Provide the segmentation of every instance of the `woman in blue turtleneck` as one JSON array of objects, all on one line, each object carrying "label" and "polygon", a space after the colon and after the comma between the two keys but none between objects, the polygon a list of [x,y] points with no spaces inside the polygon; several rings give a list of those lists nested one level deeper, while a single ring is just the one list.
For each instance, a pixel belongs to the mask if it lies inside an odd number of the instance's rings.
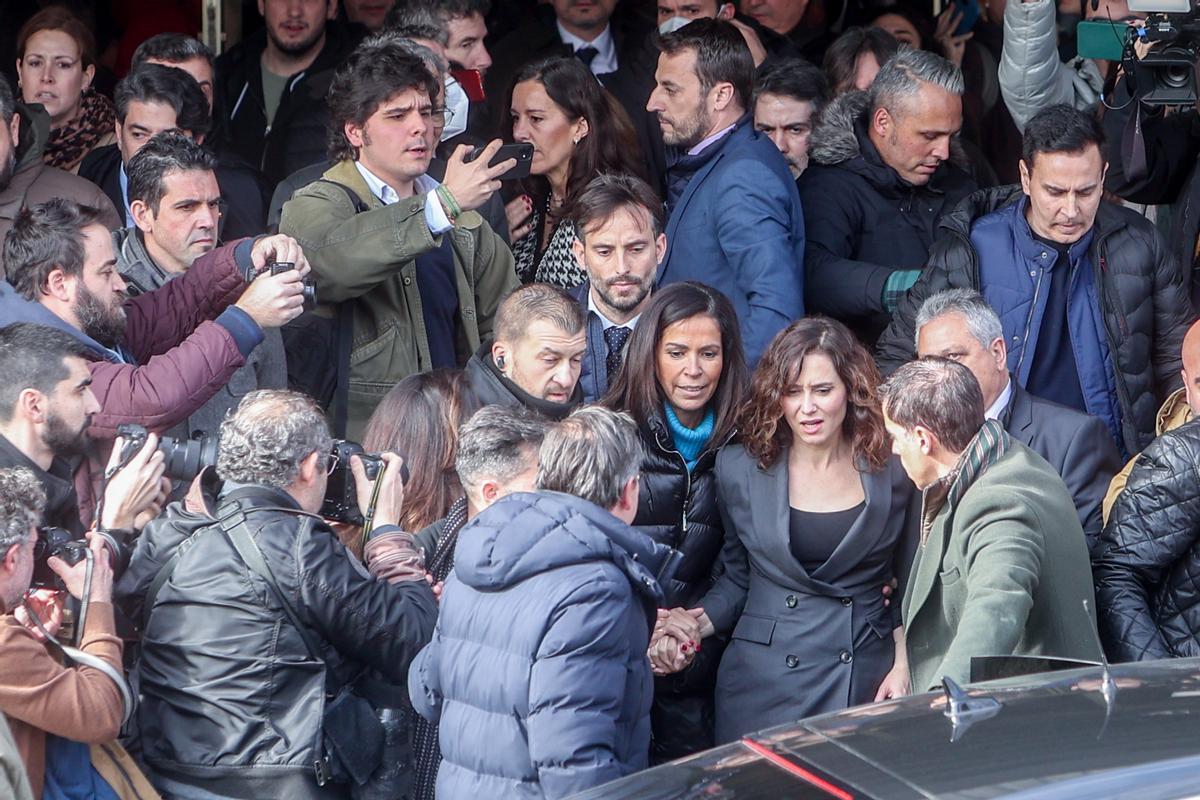
[{"label": "woman in blue turtleneck", "polygon": [[[604,401],[609,407],[629,412],[639,427],[645,445],[636,527],[683,554],[673,579],[664,582],[665,608],[693,608],[712,585],[724,536],[717,504],[713,469],[717,451],[734,436],[734,420],[748,377],[735,310],[722,294],[698,283],[677,283],[655,292],[627,343],[623,364]],[[713,689],[723,643],[710,637],[685,671],[656,678],[653,710],[651,760],[656,764],[713,746]]]}]

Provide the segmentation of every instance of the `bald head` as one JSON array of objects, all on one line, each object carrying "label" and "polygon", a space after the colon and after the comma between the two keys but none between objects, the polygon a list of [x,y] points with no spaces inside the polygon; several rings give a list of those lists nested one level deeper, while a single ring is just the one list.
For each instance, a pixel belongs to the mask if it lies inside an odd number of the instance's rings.
[{"label": "bald head", "polygon": [[1184,337],[1182,348],[1182,369],[1181,373],[1188,403],[1194,413],[1200,413],[1200,320],[1191,325]]}]

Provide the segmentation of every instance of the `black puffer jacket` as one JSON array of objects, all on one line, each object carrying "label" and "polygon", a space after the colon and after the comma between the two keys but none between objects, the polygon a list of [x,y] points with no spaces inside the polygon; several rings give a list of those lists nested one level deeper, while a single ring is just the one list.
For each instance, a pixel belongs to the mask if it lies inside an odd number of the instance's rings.
[{"label": "black puffer jacket", "polygon": [[[1090,255],[1095,275],[1099,275],[1099,298],[1109,350],[1115,362],[1115,380],[1121,411],[1122,441],[1128,453],[1140,452],[1153,438],[1158,407],[1179,384],[1180,346],[1192,313],[1177,263],[1150,222],[1126,208],[1102,201],[1096,215]],[[887,375],[914,356],[915,317],[927,297],[949,288],[981,289],[979,259],[969,238],[973,222],[987,214],[1022,198],[1019,185],[983,190],[970,196],[940,223],[940,237],[931,251],[925,272],[897,307],[890,326],[879,339],[877,359],[881,370]]]},{"label": "black puffer jacket", "polygon": [[[716,456],[721,443],[707,447],[690,474],[663,420],[656,416],[639,427],[645,450],[642,469],[638,511],[633,526],[658,542],[678,550],[681,558],[673,579],[663,582],[664,608],[693,608],[713,584],[721,569],[719,556],[725,535],[718,507],[714,468]],[[726,643],[722,636],[708,638],[689,668],[673,675],[655,677],[655,696],[651,714],[652,730],[651,763],[658,764],[714,746],[714,715],[713,698],[717,669]]]},{"label": "black puffer jacket", "polygon": [[438,611],[432,593],[424,581],[391,584],[371,578],[326,525],[299,514],[291,496],[271,488],[255,487],[236,492],[251,533],[286,598],[322,648],[321,663],[311,658],[302,638],[261,578],[246,567],[223,532],[208,516],[192,514],[175,505],[143,532],[117,594],[127,610],[140,619],[140,606],[161,567],[185,540],[194,537],[159,592],[143,634],[139,672],[142,697],[140,718],[145,759],[155,773],[174,782],[237,798],[339,796],[336,788],[318,791],[314,777],[315,750],[322,727],[328,668],[332,673],[331,686],[343,685],[369,665],[388,681],[405,687],[409,663],[431,636]]},{"label": "black puffer jacket", "polygon": [[925,186],[910,185],[885,163],[868,137],[866,125],[867,96],[861,92],[848,92],[824,110],[812,137],[810,164],[798,181],[805,222],[806,308],[846,322],[872,343],[889,321],[881,299],[886,281],[896,270],[922,269],[935,238],[938,220],[977,187],[975,181],[955,163],[943,162]]},{"label": "black puffer jacket", "polygon": [[1093,563],[1100,630],[1107,655],[1116,662],[1159,658],[1200,656],[1200,420],[1195,420],[1162,435],[1137,457],[1124,491],[1118,496],[1100,539],[1099,552]]}]

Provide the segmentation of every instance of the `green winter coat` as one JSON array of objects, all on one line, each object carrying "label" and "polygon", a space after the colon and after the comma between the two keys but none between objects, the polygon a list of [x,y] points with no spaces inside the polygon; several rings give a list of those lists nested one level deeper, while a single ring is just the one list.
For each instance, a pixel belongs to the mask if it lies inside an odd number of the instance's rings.
[{"label": "green winter coat", "polygon": [[[972,656],[1009,655],[1045,656],[1099,661],[1100,651],[1095,628],[1095,600],[1087,547],[1073,501],[1061,478],[1046,461],[989,422],[971,445],[984,464],[961,464],[948,495],[938,508],[936,486],[926,489],[922,545],[918,548],[902,607],[913,692],[935,690],[946,675],[961,684],[969,682]],[[980,442],[987,432],[992,441]]]},{"label": "green winter coat", "polygon": [[[348,435],[358,436],[379,401],[400,379],[432,368],[416,275],[416,258],[441,245],[442,237],[431,234],[424,217],[425,194],[418,194],[387,206],[373,195],[352,161],[344,160],[327,169],[322,179],[346,185],[369,209],[358,215],[344,189],[319,180],[299,190],[283,208],[279,231],[298,240],[313,270],[319,300],[330,315],[336,313],[333,303],[352,302],[353,336],[349,382]],[[511,251],[480,215],[470,210],[460,216],[454,229],[444,234],[451,237],[459,302],[459,326],[455,344],[461,366],[491,336],[494,315],[501,300],[518,285]]]}]

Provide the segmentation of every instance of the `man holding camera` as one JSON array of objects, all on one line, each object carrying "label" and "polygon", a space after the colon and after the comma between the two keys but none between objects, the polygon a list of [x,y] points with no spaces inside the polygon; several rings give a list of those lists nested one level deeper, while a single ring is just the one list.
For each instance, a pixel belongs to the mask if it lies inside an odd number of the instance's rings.
[{"label": "man holding camera", "polygon": [[426,175],[436,142],[433,100],[438,94],[437,82],[422,60],[385,36],[364,41],[337,70],[329,92],[334,134],[330,156],[338,162],[319,180],[301,189],[283,208],[279,230],[296,237],[313,264],[320,301],[340,316],[338,342],[333,365],[340,372],[336,394],[338,415],[344,415],[351,432],[360,431],[382,396],[404,376],[435,368],[462,366],[492,331],[493,317],[502,298],[517,285],[511,251],[476,211],[501,186],[497,178],[516,165],[514,158],[489,166],[500,145],[493,141],[475,161],[465,162],[467,148],[460,148],[449,160],[441,184]]},{"label": "man holding camera", "polygon": [[[280,326],[301,313],[307,265],[296,242],[283,236],[237,241],[199,257],[185,275],[159,289],[125,301],[127,285],[116,270],[112,239],[92,209],[65,199],[56,199],[22,211],[4,243],[9,283],[0,284],[0,320],[33,322],[66,331],[88,349],[93,391],[101,408],[92,418],[91,434],[94,439],[110,440],[121,423],[135,422],[158,432],[185,420],[226,384],[263,337],[263,328]],[[76,483],[85,520],[94,504],[89,478],[98,478],[99,465],[89,459],[89,472],[78,474]],[[294,262],[297,268],[280,275],[253,275],[273,261]]]},{"label": "man holding camera", "polygon": [[[114,233],[118,270],[126,281],[132,294],[156,290],[188,271],[197,259],[216,248],[222,197],[215,171],[217,159],[186,135],[177,131],[165,131],[156,135],[128,160],[128,195],[134,226]],[[246,356],[246,364],[236,370],[226,384],[172,434],[185,438],[215,432],[221,421],[246,393],[261,388],[286,388],[287,370],[282,339],[277,328],[263,327],[263,341]]]},{"label": "man holding camera", "polygon": [[391,571],[388,582],[371,578],[316,513],[322,508],[332,473],[349,468],[354,476],[358,503],[377,534],[391,537],[394,558],[403,493],[398,456],[383,453],[375,508],[371,511],[373,488],[358,457],[339,464],[323,413],[308,397],[289,391],[267,390],[249,393],[221,427],[216,473],[225,482],[211,515],[190,513],[177,503],[144,531],[118,592],[131,616],[143,623],[140,667],[142,749],[159,791],[176,798],[343,797],[342,774],[380,766],[378,719],[358,693],[375,696],[358,681],[353,696],[344,691],[366,667],[387,684],[403,684],[410,660],[431,635],[437,611],[418,552],[408,539],[412,569]]},{"label": "man holding camera", "polygon": [[[131,700],[123,687],[121,641],[115,633],[112,589],[119,544],[99,532],[88,534],[89,541],[47,547],[53,532],[36,530],[45,513],[46,496],[31,469],[0,468],[0,595],[4,616],[0,621],[0,707],[12,731],[35,797],[64,797],[64,787],[88,780],[105,783],[123,797],[150,789],[133,763],[115,741]],[[108,484],[106,503],[114,515],[133,516],[156,498],[162,473],[162,460],[153,437]],[[83,603],[77,619],[79,648],[64,664],[61,648],[53,640],[62,621],[62,592],[40,591],[28,594],[32,585],[39,589],[61,588]],[[100,752],[87,752],[90,744],[103,746]],[[81,765],[93,774],[80,774]]]}]

